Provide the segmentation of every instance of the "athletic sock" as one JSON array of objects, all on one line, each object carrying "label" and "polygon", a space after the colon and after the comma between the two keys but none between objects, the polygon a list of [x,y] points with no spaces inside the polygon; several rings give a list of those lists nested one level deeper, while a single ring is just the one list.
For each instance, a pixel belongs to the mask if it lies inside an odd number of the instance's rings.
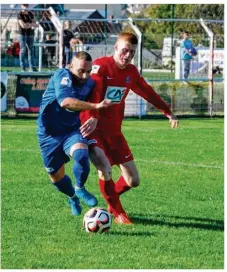
[{"label": "athletic sock", "polygon": [[107,202],[109,206],[110,206],[114,216],[118,216],[118,214],[122,213],[126,213],[125,212],[121,204],[119,197],[116,193],[114,187],[115,185],[112,179],[108,181],[104,181],[100,179],[99,180],[99,184],[100,190],[104,198]]},{"label": "athletic sock", "polygon": [[72,182],[70,178],[66,175],[59,181],[57,182],[52,182],[52,183],[56,188],[59,191],[70,197],[73,197],[75,194],[75,190],[72,184]]},{"label": "athletic sock", "polygon": [[75,177],[76,182],[76,186],[79,188],[83,188],[86,182],[90,171],[89,154],[87,149],[77,149],[73,152],[72,156],[74,160],[73,169],[73,173]]},{"label": "athletic sock", "polygon": [[123,177],[124,176],[120,176],[119,180],[115,183],[115,192],[119,195],[120,195],[131,189],[132,188],[128,185]]}]

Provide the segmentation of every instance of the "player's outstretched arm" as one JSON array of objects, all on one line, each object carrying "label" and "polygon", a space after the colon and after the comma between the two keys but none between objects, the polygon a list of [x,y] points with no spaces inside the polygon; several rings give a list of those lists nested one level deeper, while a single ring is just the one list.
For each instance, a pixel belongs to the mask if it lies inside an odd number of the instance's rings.
[{"label": "player's outstretched arm", "polygon": [[75,111],[90,110],[98,110],[100,109],[109,107],[112,103],[111,100],[108,100],[106,99],[99,103],[92,103],[79,100],[74,98],[68,97],[64,99],[63,100],[60,105],[64,108],[71,111]]},{"label": "player's outstretched arm", "polygon": [[172,115],[167,115],[168,119],[169,117],[169,123],[170,121],[171,128],[178,128],[179,126],[179,121],[175,115],[171,114]]}]

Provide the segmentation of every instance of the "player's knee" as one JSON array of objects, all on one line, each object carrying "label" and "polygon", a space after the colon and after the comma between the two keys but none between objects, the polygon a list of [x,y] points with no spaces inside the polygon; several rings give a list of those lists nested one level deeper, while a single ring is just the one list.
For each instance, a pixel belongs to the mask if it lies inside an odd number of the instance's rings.
[{"label": "player's knee", "polygon": [[98,170],[98,173],[99,179],[106,181],[111,179],[112,177],[112,172],[111,167],[105,167],[104,169],[100,170]]},{"label": "player's knee", "polygon": [[140,180],[138,175],[134,175],[136,176],[130,176],[127,180],[127,184],[131,187],[138,187],[140,183]]}]

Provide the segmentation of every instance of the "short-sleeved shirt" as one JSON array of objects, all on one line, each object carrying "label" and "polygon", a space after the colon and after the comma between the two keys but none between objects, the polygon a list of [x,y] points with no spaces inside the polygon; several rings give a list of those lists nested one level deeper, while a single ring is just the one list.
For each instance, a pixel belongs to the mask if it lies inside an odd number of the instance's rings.
[{"label": "short-sleeved shirt", "polygon": [[[21,11],[18,15],[18,17],[17,15],[18,20],[21,20],[25,23],[32,23],[32,21],[34,18],[34,16],[32,12],[31,11],[27,11],[25,12]],[[34,30],[32,28],[28,29],[25,29],[20,26],[20,23],[19,25],[19,32],[21,35],[28,36],[33,36],[34,34]]]},{"label": "short-sleeved shirt", "polygon": [[181,53],[182,59],[188,60],[186,59],[193,59],[193,57],[187,53],[184,49],[185,47],[188,51],[189,50],[193,48],[193,44],[191,40],[187,39],[184,39],[181,44],[182,54]]},{"label": "short-sleeved shirt", "polygon": [[85,101],[92,90],[94,86],[94,81],[90,78],[82,85],[79,86],[73,83],[73,76],[69,70],[63,68],[57,70],[54,74],[50,80],[46,90],[43,95],[40,107],[39,115],[38,120],[38,133],[43,133],[51,135],[64,135],[78,129],[81,125],[79,115],[80,111],[71,111],[61,107],[61,103],[64,99],[69,97],[84,101]]}]

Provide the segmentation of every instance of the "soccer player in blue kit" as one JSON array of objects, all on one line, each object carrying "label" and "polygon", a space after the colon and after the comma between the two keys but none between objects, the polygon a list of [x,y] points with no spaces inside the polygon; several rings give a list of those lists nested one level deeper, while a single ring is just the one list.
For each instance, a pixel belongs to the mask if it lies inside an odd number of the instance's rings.
[{"label": "soccer player in blue kit", "polygon": [[[111,100],[104,100],[99,103],[93,103],[85,102],[92,90],[95,83],[90,77],[90,73],[92,69],[92,58],[87,52],[81,51],[76,54],[73,59],[69,70],[63,68],[56,71],[50,80],[41,102],[39,116],[37,121],[38,127],[38,139],[44,165],[52,183],[57,189],[69,197],[69,201],[73,215],[81,215],[81,208],[79,199],[81,199],[90,207],[97,205],[97,199],[90,193],[86,190],[84,186],[88,176],[90,169],[88,147],[88,140],[81,135],[80,128],[81,125],[79,115],[81,110],[97,110],[111,106]],[[75,188],[72,184],[70,177],[65,174],[65,164],[70,160],[70,156],[74,161],[73,168],[73,172],[76,182]],[[92,131],[96,126],[94,125]]]}]

